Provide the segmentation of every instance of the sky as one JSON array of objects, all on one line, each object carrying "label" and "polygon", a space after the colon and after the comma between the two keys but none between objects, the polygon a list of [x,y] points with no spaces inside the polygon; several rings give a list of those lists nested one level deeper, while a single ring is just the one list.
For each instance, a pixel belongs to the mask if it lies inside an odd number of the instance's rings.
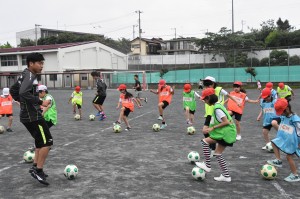
[{"label": "sky", "polygon": [[[0,45],[7,42],[16,47],[16,32],[35,28],[35,24],[41,25],[42,28],[47,28],[82,32],[102,34],[106,37],[117,39],[122,38],[131,39],[138,36],[138,13],[135,11],[141,11],[141,21],[142,37],[147,38],[159,37],[163,39],[171,39],[176,37],[194,37],[201,38],[205,37],[205,32],[218,32],[222,26],[232,29],[232,0],[139,0],[56,0],[0,0]],[[272,19],[276,22],[279,17],[283,20],[287,19],[292,26],[300,30],[300,0],[233,0],[234,9],[234,31],[242,30],[249,33],[250,28],[254,28],[259,29],[262,22]],[[136,32],[133,36],[133,28]]]}]

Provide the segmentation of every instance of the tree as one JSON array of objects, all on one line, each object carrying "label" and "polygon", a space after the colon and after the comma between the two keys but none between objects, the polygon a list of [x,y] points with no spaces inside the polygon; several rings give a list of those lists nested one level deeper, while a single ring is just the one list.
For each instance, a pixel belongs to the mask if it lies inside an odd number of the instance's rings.
[{"label": "tree", "polygon": [[273,50],[270,54],[270,65],[273,66],[287,66],[288,64],[288,53],[286,51],[282,50]]},{"label": "tree", "polygon": [[162,68],[160,71],[160,77],[163,78],[163,77],[168,71],[168,69],[166,68]]},{"label": "tree", "polygon": [[294,55],[290,57],[289,60],[289,65],[300,65],[300,57],[296,55]]},{"label": "tree", "polygon": [[254,66],[260,66],[260,62],[258,58],[252,57],[254,58],[248,58],[246,61],[246,65],[249,66],[253,67]]},{"label": "tree", "polygon": [[276,23],[277,25],[277,29],[283,31],[290,31],[292,28],[290,25],[288,20],[285,20],[284,22],[280,19],[282,18],[279,18]]},{"label": "tree", "polygon": [[35,44],[36,43],[32,40],[28,39],[21,39],[21,41],[19,45],[19,47],[34,46]]},{"label": "tree", "polygon": [[245,72],[250,74],[251,76],[251,83],[252,81],[252,76],[256,81],[256,77],[257,73],[254,67],[249,67],[245,69]]},{"label": "tree", "polygon": [[12,47],[8,41],[7,43],[2,45],[0,43],[0,49],[7,48],[12,48]]},{"label": "tree", "polygon": [[260,62],[260,66],[269,66],[269,57],[264,57],[266,58],[262,58]]}]

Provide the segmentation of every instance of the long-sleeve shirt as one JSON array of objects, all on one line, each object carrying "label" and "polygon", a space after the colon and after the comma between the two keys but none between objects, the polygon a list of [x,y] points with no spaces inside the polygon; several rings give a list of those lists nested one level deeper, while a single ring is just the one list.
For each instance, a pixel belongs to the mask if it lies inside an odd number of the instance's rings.
[{"label": "long-sleeve shirt", "polygon": [[103,80],[99,79],[97,79],[96,82],[97,92],[99,96],[106,96],[106,92],[107,86]]}]

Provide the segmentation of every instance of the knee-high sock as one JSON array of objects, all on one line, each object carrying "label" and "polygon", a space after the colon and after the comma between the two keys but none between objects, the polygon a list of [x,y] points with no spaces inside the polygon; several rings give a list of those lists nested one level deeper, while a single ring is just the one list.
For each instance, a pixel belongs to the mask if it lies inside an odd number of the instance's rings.
[{"label": "knee-high sock", "polygon": [[227,167],[226,162],[222,155],[223,154],[215,154],[214,156],[216,157],[219,164],[220,168],[222,172],[222,175],[225,177],[230,177]]},{"label": "knee-high sock", "polygon": [[203,152],[205,159],[205,163],[208,168],[211,168],[211,162],[210,153],[209,144],[208,144],[203,141],[201,141],[202,145]]}]

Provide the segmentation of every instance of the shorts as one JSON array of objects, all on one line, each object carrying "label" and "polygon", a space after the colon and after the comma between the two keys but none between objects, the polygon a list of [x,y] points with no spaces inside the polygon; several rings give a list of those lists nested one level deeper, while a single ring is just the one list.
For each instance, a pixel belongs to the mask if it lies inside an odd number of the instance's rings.
[{"label": "shorts", "polygon": [[162,101],[163,104],[162,109],[164,109],[170,104],[168,102],[164,100],[165,101]]},{"label": "shorts", "polygon": [[289,95],[284,98],[289,102],[291,101],[291,95]]},{"label": "shorts", "polygon": [[233,143],[230,144],[226,142],[222,139],[223,140],[216,140],[218,144],[225,146],[229,146],[232,147],[233,145]]},{"label": "shorts", "polygon": [[232,111],[230,112],[232,112],[232,116],[234,116],[235,120],[240,121],[241,121],[242,116],[243,115],[236,112]]},{"label": "shorts", "polygon": [[131,111],[129,108],[125,107],[123,108],[125,108],[124,113],[124,114],[127,118],[130,113]]},{"label": "shorts", "polygon": [[35,144],[36,148],[40,148],[44,147],[51,146],[53,145],[53,141],[52,136],[50,132],[49,128],[45,120],[43,119],[40,120],[26,123],[23,123],[24,125],[30,133],[31,135],[35,140]]},{"label": "shorts", "polygon": [[141,98],[142,96],[142,91],[135,91],[135,97],[137,98]]},{"label": "shorts", "polygon": [[[263,129],[266,129],[270,131],[272,127],[272,124],[265,126],[263,126]],[[271,121],[275,120],[279,123],[277,124],[280,124],[281,120],[280,118],[276,118]]]},{"label": "shorts", "polygon": [[204,127],[205,126],[209,126],[210,124],[211,118],[212,116],[211,115],[207,115],[205,119]]},{"label": "shorts", "polygon": [[[194,115],[194,114],[196,110],[193,111],[189,109],[189,113]],[[185,107],[184,110],[186,110]]]},{"label": "shorts", "polygon": [[46,123],[49,129],[54,125],[51,120],[50,121],[46,121]]},{"label": "shorts", "polygon": [[96,104],[103,105],[103,104],[105,100],[106,96],[102,96],[96,95],[94,99],[93,98],[93,103]]},{"label": "shorts", "polygon": [[81,105],[76,103],[77,108],[80,109],[81,109],[82,106]]},{"label": "shorts", "polygon": [[6,116],[7,117],[13,116],[13,114],[1,114],[2,117]]}]

